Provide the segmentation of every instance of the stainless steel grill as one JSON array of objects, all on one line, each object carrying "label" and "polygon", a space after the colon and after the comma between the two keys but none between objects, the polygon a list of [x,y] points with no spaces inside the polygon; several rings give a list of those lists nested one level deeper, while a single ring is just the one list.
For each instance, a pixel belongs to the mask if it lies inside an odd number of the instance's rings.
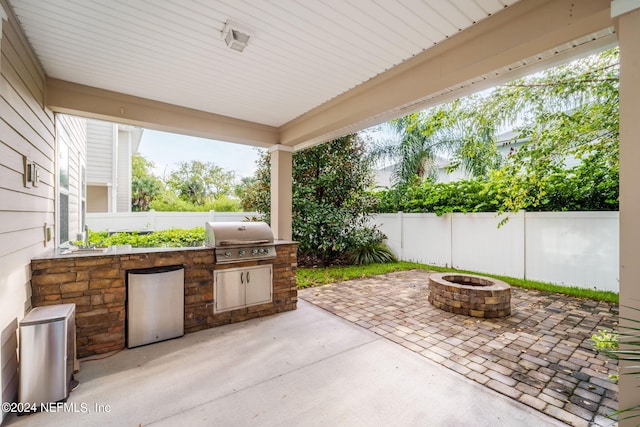
[{"label": "stainless steel grill", "polygon": [[276,253],[273,234],[268,224],[261,222],[205,222],[205,245],[211,247],[215,247],[216,263],[228,263],[246,260],[267,259],[276,257]]}]

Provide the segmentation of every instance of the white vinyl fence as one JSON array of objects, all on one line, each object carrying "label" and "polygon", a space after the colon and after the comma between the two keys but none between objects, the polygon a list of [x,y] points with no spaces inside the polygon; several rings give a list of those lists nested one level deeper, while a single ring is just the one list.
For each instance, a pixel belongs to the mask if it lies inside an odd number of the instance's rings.
[{"label": "white vinyl fence", "polygon": [[506,224],[498,228],[499,219],[495,213],[446,214],[439,217],[434,214],[381,214],[376,216],[374,221],[387,236],[389,245],[399,258],[404,260],[474,271],[586,288],[593,288],[619,292],[619,212],[522,212],[512,216]]},{"label": "white vinyl fence", "polygon": [[[436,265],[566,285],[615,291],[619,291],[619,212],[522,212],[512,216],[506,224],[498,228],[499,219],[495,213],[446,214],[439,217],[434,214],[378,214],[373,220],[387,236],[389,246],[400,259]],[[159,230],[203,226],[206,221],[241,221],[259,214],[252,212],[151,212],[124,213],[87,213],[87,223],[92,231],[123,230]]]},{"label": "white vinyl fence", "polygon": [[128,230],[135,231],[150,230],[157,231],[175,228],[189,229],[196,227],[204,227],[205,222],[215,222],[242,221],[248,218],[255,217],[260,215],[254,212],[217,212],[213,211],[205,212],[162,212],[151,211],[145,212],[103,213],[87,213],[86,223],[91,231]]}]

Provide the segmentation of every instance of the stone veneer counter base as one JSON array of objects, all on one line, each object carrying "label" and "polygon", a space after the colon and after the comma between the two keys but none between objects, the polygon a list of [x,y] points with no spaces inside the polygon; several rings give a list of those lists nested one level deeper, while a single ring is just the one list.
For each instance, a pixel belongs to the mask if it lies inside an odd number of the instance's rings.
[{"label": "stone veneer counter base", "polygon": [[[76,304],[76,340],[78,357],[84,357],[125,348],[126,292],[126,276],[128,271],[156,267],[180,265],[184,266],[185,286],[184,328],[186,333],[296,309],[297,299],[296,271],[297,265],[297,242],[276,241],[276,259],[240,262],[228,264],[215,264],[214,248],[198,248],[159,250],[133,250],[122,253],[55,255],[33,259],[31,263],[32,276],[31,281],[32,294],[31,301],[33,307],[48,305],[72,303]],[[221,313],[213,315],[213,271],[234,268],[273,264],[273,295],[272,302]]]}]

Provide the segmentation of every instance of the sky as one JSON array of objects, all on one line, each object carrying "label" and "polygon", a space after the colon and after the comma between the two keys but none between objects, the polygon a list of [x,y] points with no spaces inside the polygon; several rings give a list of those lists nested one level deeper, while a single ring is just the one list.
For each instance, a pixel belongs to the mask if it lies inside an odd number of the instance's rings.
[{"label": "sky", "polygon": [[[154,130],[144,129],[138,152],[148,160],[154,163],[153,173],[157,176],[163,178],[179,167],[178,162],[188,162],[192,160],[209,161],[227,170],[235,171],[237,178],[253,176],[256,170],[256,163],[260,153],[267,149],[195,137],[164,132]],[[384,139],[390,136],[387,130],[375,127],[364,132],[375,139]]]},{"label": "sky", "polygon": [[188,162],[192,160],[198,160],[206,162],[212,162],[226,170],[234,171],[237,177],[246,177],[253,176],[256,169],[256,160],[265,149],[250,146],[169,133],[146,129],[144,129],[138,152],[148,160],[155,163],[154,174],[159,177],[163,177],[178,168],[178,162]]}]

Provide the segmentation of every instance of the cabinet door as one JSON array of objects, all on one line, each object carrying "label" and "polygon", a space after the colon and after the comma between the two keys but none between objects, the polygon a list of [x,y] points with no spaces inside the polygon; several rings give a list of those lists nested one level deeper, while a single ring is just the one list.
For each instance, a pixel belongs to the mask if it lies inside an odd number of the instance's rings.
[{"label": "cabinet door", "polygon": [[246,305],[254,305],[269,302],[272,300],[272,265],[264,265],[245,269],[245,274],[244,281],[246,285]]},{"label": "cabinet door", "polygon": [[214,300],[215,298],[214,312],[220,312],[242,307],[245,305],[245,288],[244,279],[245,269],[228,269],[230,270],[215,271],[214,278]]}]

